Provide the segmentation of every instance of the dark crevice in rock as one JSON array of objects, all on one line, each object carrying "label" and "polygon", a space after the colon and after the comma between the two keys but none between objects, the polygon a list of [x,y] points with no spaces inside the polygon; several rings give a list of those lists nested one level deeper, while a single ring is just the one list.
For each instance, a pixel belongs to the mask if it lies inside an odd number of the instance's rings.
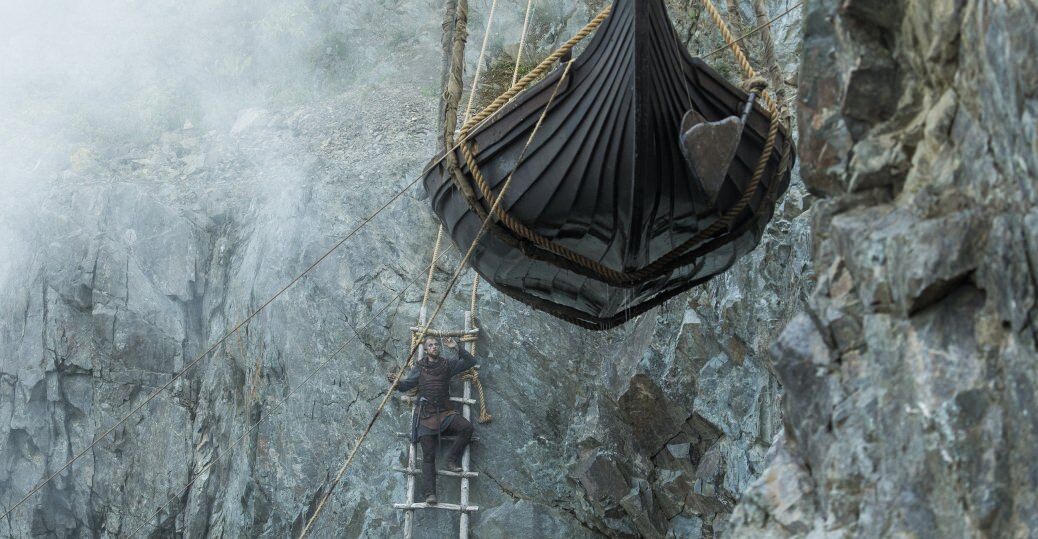
[{"label": "dark crevice in rock", "polygon": [[613,536],[616,534],[608,532],[608,528],[602,530],[598,529],[596,525],[587,523],[579,517],[574,509],[563,506],[558,506],[558,508],[570,516],[583,528],[595,536],[603,535],[606,536]]},{"label": "dark crevice in rock", "polygon": [[925,288],[919,292],[919,295],[914,299],[908,312],[908,316],[911,317],[935,304],[939,303],[955,293],[963,287],[974,288],[973,281],[973,272],[969,272],[946,279],[937,278]]},{"label": "dark crevice in rock", "polygon": [[514,501],[518,501],[521,499],[528,499],[522,497],[513,490],[509,488],[504,485],[484,468],[483,467],[480,471],[481,474],[491,479],[497,486],[500,491],[510,497]]}]

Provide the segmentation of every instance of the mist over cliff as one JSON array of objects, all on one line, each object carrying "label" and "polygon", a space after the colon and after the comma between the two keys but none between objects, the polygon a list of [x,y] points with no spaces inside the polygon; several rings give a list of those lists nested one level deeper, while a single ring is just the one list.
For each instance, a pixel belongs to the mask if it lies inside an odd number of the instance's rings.
[{"label": "mist over cliff", "polygon": [[[479,537],[569,537],[1028,536],[1038,530],[1035,499],[1035,300],[1037,249],[1034,74],[1035,7],[1014,2],[818,0],[803,8],[785,0],[729,1],[718,3],[740,34],[788,10],[771,28],[777,70],[768,77],[795,114],[801,167],[758,248],[719,278],[610,332],[586,332],[514,302],[484,285],[479,294],[481,376],[494,422],[475,425],[472,535]],[[103,1],[0,6],[0,335],[0,512],[8,509],[168,381],[418,175],[436,151],[443,8],[441,0]],[[0,522],[0,537],[282,537],[297,534],[385,393],[385,374],[404,361],[437,226],[419,187],[411,189],[243,328]],[[313,532],[316,537],[400,535],[406,477],[392,469],[406,460],[407,404],[392,400]],[[499,1],[476,101],[485,104],[511,79],[526,1]],[[586,23],[604,2],[536,0],[524,58],[541,59]],[[740,76],[699,2],[669,1],[670,13],[685,44],[735,82]],[[491,2],[470,5],[466,84],[471,81]],[[456,515],[425,510],[417,514],[420,538],[457,534]],[[459,326],[470,301],[468,284],[449,294],[440,327]],[[433,299],[443,294],[461,256],[451,245],[433,277]],[[770,64],[760,32],[744,41],[755,66]],[[441,478],[442,500],[456,500],[457,485]]]}]

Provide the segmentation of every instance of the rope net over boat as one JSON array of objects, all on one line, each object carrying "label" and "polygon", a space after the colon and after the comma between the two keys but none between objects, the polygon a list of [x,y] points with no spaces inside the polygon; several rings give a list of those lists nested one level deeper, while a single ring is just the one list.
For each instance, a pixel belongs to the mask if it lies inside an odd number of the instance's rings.
[{"label": "rope net over boat", "polygon": [[[617,0],[602,21],[585,51],[573,61],[566,79],[560,81],[562,68],[547,73],[539,82],[522,87],[510,101],[475,116],[461,131],[458,145],[430,165],[423,178],[433,209],[447,233],[463,252],[471,245],[500,188],[511,174],[511,186],[491,221],[489,232],[476,247],[470,263],[481,277],[506,295],[576,324],[593,329],[611,328],[721,273],[756,246],[773,213],[775,202],[788,187],[794,156],[789,131],[769,97],[758,87],[744,91],[728,82],[702,60],[691,57],[678,38],[661,0]],[[535,139],[523,150],[555,87],[559,86]]]}]

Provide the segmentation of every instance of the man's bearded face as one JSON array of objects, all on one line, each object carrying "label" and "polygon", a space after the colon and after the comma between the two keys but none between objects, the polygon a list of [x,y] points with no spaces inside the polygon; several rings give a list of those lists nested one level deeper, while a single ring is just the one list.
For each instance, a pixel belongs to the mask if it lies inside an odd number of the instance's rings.
[{"label": "man's bearded face", "polygon": [[425,351],[428,356],[435,358],[439,356],[439,351],[440,351],[438,339],[432,338],[426,338],[424,342]]}]

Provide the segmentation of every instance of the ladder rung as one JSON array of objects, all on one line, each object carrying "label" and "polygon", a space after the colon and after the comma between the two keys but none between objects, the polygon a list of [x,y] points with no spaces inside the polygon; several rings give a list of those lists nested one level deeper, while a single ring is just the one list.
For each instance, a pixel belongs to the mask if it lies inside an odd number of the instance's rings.
[{"label": "ladder rung", "polygon": [[[474,405],[478,402],[474,399],[467,399],[459,397],[450,397],[449,401],[460,403]],[[397,397],[401,400],[409,402],[413,402],[416,398],[412,396],[408,395],[400,395]]]},{"label": "ladder rung", "polygon": [[[478,477],[478,472],[454,472],[446,470],[441,470],[437,469],[437,475],[457,477],[467,477],[471,478]],[[412,475],[420,475],[421,471],[417,469],[408,469],[398,466],[393,467],[394,471]]]},{"label": "ladder rung", "polygon": [[[454,336],[475,335],[481,331],[477,328],[466,330],[444,330],[432,329],[430,328],[426,333],[427,336]],[[420,334],[422,331],[422,327],[411,327],[410,329],[412,333]]]},{"label": "ladder rung", "polygon": [[438,509],[458,511],[471,512],[478,511],[478,506],[461,506],[457,504],[441,503],[431,505],[423,502],[419,503],[394,503],[394,508],[406,510],[413,509]]},{"label": "ladder rung", "polygon": [[[410,440],[410,433],[404,432],[397,432],[396,436]],[[443,434],[439,437],[444,440],[452,440],[456,436],[452,435]],[[470,443],[478,442],[481,438],[474,436],[470,439]]]}]

